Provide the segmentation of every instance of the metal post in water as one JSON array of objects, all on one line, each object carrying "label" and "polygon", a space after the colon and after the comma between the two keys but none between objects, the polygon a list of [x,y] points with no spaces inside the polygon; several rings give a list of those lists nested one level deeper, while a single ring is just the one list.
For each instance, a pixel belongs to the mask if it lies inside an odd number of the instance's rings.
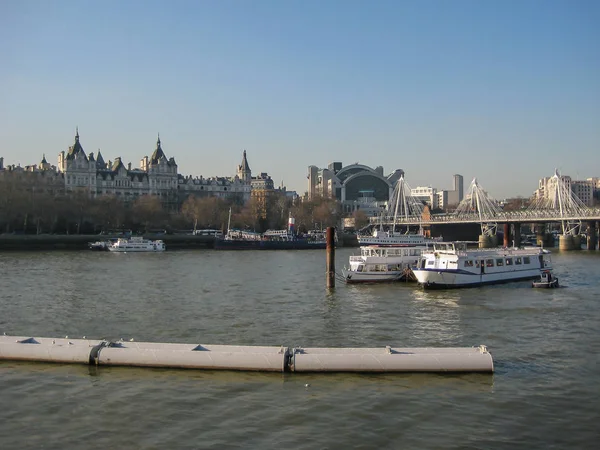
[{"label": "metal post in water", "polygon": [[327,227],[326,234],[326,280],[327,288],[335,288],[335,232],[334,227]]}]

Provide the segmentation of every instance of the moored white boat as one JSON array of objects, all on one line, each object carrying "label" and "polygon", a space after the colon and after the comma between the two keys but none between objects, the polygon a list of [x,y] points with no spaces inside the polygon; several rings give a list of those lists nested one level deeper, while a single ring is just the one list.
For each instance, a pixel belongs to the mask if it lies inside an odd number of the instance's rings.
[{"label": "moored white boat", "polygon": [[550,251],[538,247],[520,248],[467,249],[466,243],[456,242],[433,243],[433,247],[423,252],[417,268],[412,270],[418,282],[426,289],[470,287],[539,278],[542,272],[552,270]]},{"label": "moored white boat", "polygon": [[410,273],[412,267],[416,266],[422,251],[428,247],[424,246],[384,246],[372,245],[372,246],[361,246],[361,255],[352,255],[349,259],[349,267],[342,270],[344,280],[348,283],[367,283],[386,282],[404,280]]},{"label": "moored white boat", "polygon": [[120,238],[116,241],[108,244],[108,250],[112,252],[160,252],[165,251],[166,247],[162,240],[149,240],[142,237],[133,237],[129,238]]},{"label": "moored white boat", "polygon": [[371,235],[356,235],[360,246],[373,245],[401,245],[426,246],[427,244],[440,241],[437,239],[425,237],[423,234],[394,233],[386,230],[374,229]]},{"label": "moored white boat", "polygon": [[108,249],[109,242],[107,241],[97,241],[93,242],[89,242],[87,247],[91,250],[96,251],[107,251]]}]

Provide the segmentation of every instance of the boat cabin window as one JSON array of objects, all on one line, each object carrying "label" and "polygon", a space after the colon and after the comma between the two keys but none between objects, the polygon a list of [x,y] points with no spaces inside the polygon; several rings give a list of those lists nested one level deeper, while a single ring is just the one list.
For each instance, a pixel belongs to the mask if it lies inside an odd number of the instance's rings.
[{"label": "boat cabin window", "polygon": [[427,263],[428,266],[432,266],[434,265],[434,261],[432,260],[428,260]]},{"label": "boat cabin window", "polygon": [[512,258],[506,258],[505,262],[507,266],[509,266],[513,264],[513,262]]},{"label": "boat cabin window", "polygon": [[492,259],[487,259],[486,262],[486,267],[493,267],[494,265],[494,260]]},{"label": "boat cabin window", "polygon": [[497,260],[496,258],[496,266],[503,266],[504,263],[502,258],[498,258]]},{"label": "boat cabin window", "polygon": [[483,262],[479,260],[477,260],[475,261],[475,265],[478,269],[482,263],[483,265]]},{"label": "boat cabin window", "polygon": [[530,264],[530,257],[526,256],[523,259],[523,263],[526,264]]},{"label": "boat cabin window", "polygon": [[473,267],[473,260],[465,260],[464,263],[464,267]]},{"label": "boat cabin window", "polygon": [[515,265],[520,265],[522,264],[522,260],[521,257],[516,257],[515,260]]},{"label": "boat cabin window", "polygon": [[463,251],[467,250],[467,244],[464,242],[456,242],[452,243],[446,242],[442,242],[440,243],[434,243],[433,246],[434,251],[449,252],[459,251]]}]

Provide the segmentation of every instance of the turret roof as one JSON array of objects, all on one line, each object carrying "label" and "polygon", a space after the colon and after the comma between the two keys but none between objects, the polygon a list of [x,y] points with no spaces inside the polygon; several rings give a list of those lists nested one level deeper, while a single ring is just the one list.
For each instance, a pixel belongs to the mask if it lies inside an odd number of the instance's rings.
[{"label": "turret roof", "polygon": [[243,153],[243,157],[242,162],[240,166],[240,170],[248,172],[250,172],[250,168],[247,159],[246,154],[246,150],[244,150]]},{"label": "turret roof", "polygon": [[150,163],[153,164],[157,164],[160,159],[164,157],[166,160],[166,157],[161,147],[161,144],[160,137],[158,134],[157,144],[156,148],[153,154],[152,155]]},{"label": "turret roof", "polygon": [[100,148],[96,156],[96,163],[97,167],[99,167],[104,168],[106,165],[105,161],[104,161],[100,151]]},{"label": "turret roof", "polygon": [[87,158],[84,151],[82,146],[81,145],[79,138],[78,127],[76,130],[75,142],[73,146],[69,148],[69,151],[67,155],[67,159],[74,159],[80,152],[87,160]]}]

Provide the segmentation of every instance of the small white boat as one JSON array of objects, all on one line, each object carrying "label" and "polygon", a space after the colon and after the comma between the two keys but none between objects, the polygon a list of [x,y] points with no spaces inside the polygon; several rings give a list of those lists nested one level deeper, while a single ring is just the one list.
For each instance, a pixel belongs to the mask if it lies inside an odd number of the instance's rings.
[{"label": "small white boat", "polygon": [[422,251],[428,247],[424,246],[384,246],[372,245],[361,247],[361,255],[352,255],[349,259],[349,268],[344,267],[342,271],[343,276],[346,283],[368,283],[387,282],[404,280],[411,275],[411,268],[416,266]]},{"label": "small white boat", "polygon": [[541,273],[540,280],[532,282],[532,288],[555,288],[559,287],[558,278],[552,276],[551,272],[548,270],[546,270]]},{"label": "small white boat", "polygon": [[466,243],[462,242],[433,243],[432,248],[423,252],[418,267],[412,270],[416,279],[425,289],[448,288],[471,287],[499,283],[539,278],[543,271],[551,270],[551,260],[549,251],[538,247],[520,248],[468,249]]},{"label": "small white boat", "polygon": [[111,252],[160,252],[165,251],[166,247],[162,240],[149,240],[142,237],[133,237],[129,238],[120,238],[116,241],[108,244],[108,250]]}]

